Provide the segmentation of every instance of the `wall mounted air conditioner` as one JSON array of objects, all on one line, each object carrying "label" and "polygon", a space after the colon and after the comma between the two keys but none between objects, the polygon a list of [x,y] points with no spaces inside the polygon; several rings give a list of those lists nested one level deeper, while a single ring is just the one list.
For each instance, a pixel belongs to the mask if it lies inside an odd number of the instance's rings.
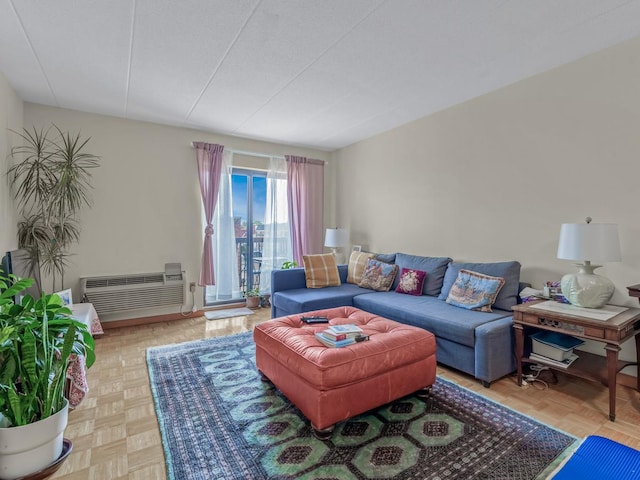
[{"label": "wall mounted air conditioner", "polygon": [[123,312],[131,310],[183,305],[185,301],[185,294],[186,272],[180,269],[180,264],[165,264],[165,272],[89,277],[80,278],[81,292],[85,301],[92,303],[99,315]]}]

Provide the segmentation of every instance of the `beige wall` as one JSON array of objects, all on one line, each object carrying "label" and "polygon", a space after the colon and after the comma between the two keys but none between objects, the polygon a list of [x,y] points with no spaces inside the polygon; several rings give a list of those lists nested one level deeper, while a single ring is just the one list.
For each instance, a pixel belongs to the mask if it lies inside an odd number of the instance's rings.
[{"label": "beige wall", "polygon": [[[293,154],[328,160],[330,153],[208,133],[184,128],[164,126],[26,103],[24,114],[25,126],[43,127],[54,123],[63,129],[80,130],[83,136],[92,138],[86,150],[101,157],[101,167],[93,172],[93,208],[82,211],[80,243],[74,249],[65,284],[74,290],[74,297],[79,295],[78,278],[84,276],[154,272],[163,271],[166,262],[180,262],[187,273],[188,281],[197,281],[202,244],[201,205],[194,151],[191,146],[192,140],[224,144],[226,148],[278,155]],[[167,308],[160,311],[138,311],[131,314],[107,316],[102,320],[109,320],[167,312]],[[267,166],[266,160],[246,157],[242,161],[251,162],[255,168],[261,161]],[[198,288],[196,294],[197,306],[202,307],[202,290]],[[328,220],[334,214],[327,208]]]},{"label": "beige wall", "polygon": [[[607,264],[597,272],[611,278],[617,287],[611,303],[638,307],[638,301],[627,296],[626,286],[640,283],[640,212],[639,208],[640,154],[640,38],[414,122],[335,152],[339,222],[350,226],[352,242],[380,252],[404,252],[434,256],[446,255],[460,261],[519,260],[523,266],[522,279],[540,288],[545,280],[554,280],[575,269],[570,262],[555,258],[560,224],[582,222],[589,215],[597,222],[619,224],[623,262]],[[634,351],[630,341],[625,347],[624,356],[631,357]]]},{"label": "beige wall", "polygon": [[4,75],[0,71],[0,255],[7,251],[17,247],[16,231],[17,215],[13,199],[5,175],[11,161],[8,157],[12,147],[17,145],[17,135],[13,134],[11,130],[19,132],[22,128],[23,122],[23,102],[11,87]]}]

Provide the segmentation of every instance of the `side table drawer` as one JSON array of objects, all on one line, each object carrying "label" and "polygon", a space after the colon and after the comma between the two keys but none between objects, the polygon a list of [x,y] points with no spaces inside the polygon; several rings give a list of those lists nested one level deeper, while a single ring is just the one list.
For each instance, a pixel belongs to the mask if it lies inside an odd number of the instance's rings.
[{"label": "side table drawer", "polygon": [[519,320],[524,323],[537,326],[539,325],[539,318],[537,315],[527,314],[522,314],[518,320]]},{"label": "side table drawer", "polygon": [[586,327],[581,325],[577,325],[573,323],[547,318],[543,316],[524,313],[519,320],[523,323],[539,327],[547,327],[569,335],[577,335],[584,336],[596,339],[605,339],[605,329],[590,326]]}]

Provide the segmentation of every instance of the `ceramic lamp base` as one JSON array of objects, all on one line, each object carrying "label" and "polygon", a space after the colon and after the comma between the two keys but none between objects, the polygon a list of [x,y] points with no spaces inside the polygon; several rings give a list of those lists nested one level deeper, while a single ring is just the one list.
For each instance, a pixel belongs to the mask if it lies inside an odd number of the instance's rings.
[{"label": "ceramic lamp base", "polygon": [[609,302],[615,290],[614,284],[608,278],[598,275],[592,272],[600,265],[575,265],[580,269],[578,273],[563,275],[561,282],[562,295],[572,304],[580,307],[591,308],[601,308]]}]

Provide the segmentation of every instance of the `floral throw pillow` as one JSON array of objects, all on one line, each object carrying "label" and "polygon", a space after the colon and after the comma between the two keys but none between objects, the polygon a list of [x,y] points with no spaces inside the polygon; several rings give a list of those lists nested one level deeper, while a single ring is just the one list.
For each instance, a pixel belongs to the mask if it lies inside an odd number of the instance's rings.
[{"label": "floral throw pillow", "polygon": [[395,290],[395,292],[412,295],[422,295],[423,286],[426,276],[426,271],[418,270],[403,267],[400,274],[399,282]]},{"label": "floral throw pillow", "polygon": [[398,265],[385,263],[374,259],[369,259],[362,276],[359,286],[377,291],[389,291],[397,273],[398,269]]},{"label": "floral throw pillow", "polygon": [[477,311],[492,312],[491,308],[497,296],[505,281],[502,277],[494,277],[468,270],[461,269],[456,279],[449,292],[446,302],[455,306]]}]

